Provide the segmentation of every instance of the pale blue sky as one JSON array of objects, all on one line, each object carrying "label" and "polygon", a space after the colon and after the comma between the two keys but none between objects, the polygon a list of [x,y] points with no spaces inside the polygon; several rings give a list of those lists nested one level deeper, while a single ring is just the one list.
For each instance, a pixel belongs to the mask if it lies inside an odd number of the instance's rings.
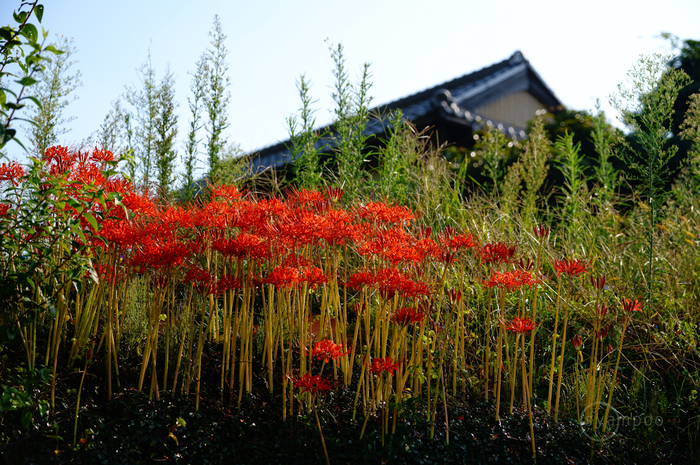
[{"label": "pale blue sky", "polygon": [[[666,31],[685,39],[700,39],[700,0],[591,0],[587,1],[537,0],[521,1],[371,0],[224,1],[158,0],[45,0],[44,27],[51,33],[73,37],[77,51],[76,57],[84,85],[75,92],[79,98],[68,107],[67,115],[76,117],[64,143],[79,142],[98,129],[112,102],[124,91],[126,85],[138,85],[136,69],[147,59],[148,47],[159,79],[169,62],[176,78],[176,97],[180,103],[179,146],[181,151],[187,127],[186,100],[192,71],[199,56],[206,50],[214,14],[220,15],[229,51],[231,89],[228,140],[240,145],[244,151],[253,151],[287,138],[285,118],[297,112],[299,102],[295,83],[303,72],[311,81],[318,125],[332,121],[332,62],[325,40],[344,44],[349,72],[355,81],[364,62],[371,62],[374,104],[386,103],[503,60],[519,49],[561,101],[570,108],[592,110],[598,97],[607,108],[607,98],[641,54],[670,51],[669,45],[657,36]],[[11,11],[19,5],[19,0],[0,0],[0,23],[9,24]]]}]

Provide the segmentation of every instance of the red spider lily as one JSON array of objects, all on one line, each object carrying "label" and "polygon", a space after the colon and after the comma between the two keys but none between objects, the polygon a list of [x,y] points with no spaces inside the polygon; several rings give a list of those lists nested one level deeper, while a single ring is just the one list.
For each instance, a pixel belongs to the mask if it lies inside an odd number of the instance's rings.
[{"label": "red spider lily", "polygon": [[[126,192],[121,200],[122,203],[131,216],[135,214],[148,215],[155,215],[155,206],[152,200],[146,195],[139,195],[133,192]],[[121,209],[115,208],[116,212],[110,212],[113,213],[117,213],[118,217]]]},{"label": "red spider lily", "polygon": [[349,350],[345,351],[343,344],[335,344],[332,340],[326,339],[315,343],[313,348],[311,351],[311,356],[317,360],[322,360],[326,363],[331,359],[337,359],[351,352]]},{"label": "red spider lily", "polygon": [[230,185],[223,185],[221,186],[216,186],[212,191],[211,196],[213,199],[217,199],[225,201],[232,201],[241,198],[241,193],[236,186]]},{"label": "red spider lily", "polygon": [[394,268],[385,268],[378,271],[375,276],[373,286],[377,289],[387,298],[393,298],[396,292],[408,297],[415,297],[419,295],[425,295],[429,294],[429,288],[426,284],[414,281],[409,278]]},{"label": "red spider lily", "polygon": [[519,270],[528,271],[532,270],[534,266],[534,262],[530,259],[526,259],[520,258],[516,265]]},{"label": "red spider lily", "polygon": [[289,212],[277,220],[275,233],[280,235],[280,239],[290,248],[297,247],[313,243],[324,236],[328,221],[324,217],[312,212],[304,210]]},{"label": "red spider lily", "polygon": [[572,338],[571,342],[573,346],[576,350],[581,350],[582,344],[582,339],[580,335],[577,335]]},{"label": "red spider lily", "polygon": [[526,271],[521,270],[517,270],[513,272],[493,272],[489,281],[483,283],[489,287],[494,287],[503,288],[509,291],[519,288],[523,286],[532,285],[536,284],[536,281],[532,274]]},{"label": "red spider lily", "polygon": [[25,172],[23,167],[15,161],[9,163],[4,163],[0,164],[0,182],[5,181],[10,181],[16,188],[19,184],[19,179],[25,176]]},{"label": "red spider lily", "polygon": [[317,267],[313,266],[306,266],[300,268],[299,282],[304,282],[308,283],[308,288],[313,288],[320,284],[326,283],[328,281],[328,277],[324,275],[321,269]]},{"label": "red spider lily", "polygon": [[497,243],[488,243],[477,250],[477,254],[480,258],[482,263],[507,263],[511,261],[514,255],[516,249],[515,245],[509,247],[503,243],[499,242]]},{"label": "red spider lily", "polygon": [[602,290],[603,290],[605,286],[606,278],[604,275],[599,277],[593,277],[591,274],[590,279],[591,284],[595,289]]},{"label": "red spider lily", "polygon": [[311,266],[311,262],[303,256],[295,253],[291,253],[283,260],[282,266],[293,267],[306,267]]},{"label": "red spider lily", "polygon": [[135,267],[140,268],[142,272],[150,268],[167,268],[179,266],[191,253],[191,249],[189,245],[175,240],[174,241],[156,240],[151,239],[139,246],[139,250],[134,255],[131,260],[131,265]]},{"label": "red spider lily", "polygon": [[270,252],[268,247],[259,236],[253,234],[241,233],[236,238],[230,239],[217,239],[212,244],[212,248],[218,251],[227,257],[232,256],[243,258],[249,257],[254,258],[267,258]]},{"label": "red spider lily", "polygon": [[[120,247],[129,248],[141,242],[143,231],[136,227],[134,223],[126,220],[105,220],[101,223],[100,236],[104,238],[109,245]],[[96,244],[97,246],[102,244],[99,240]]]},{"label": "red spider lily", "polygon": [[156,216],[162,226],[169,231],[174,231],[181,228],[189,228],[193,225],[191,212],[181,207],[171,207],[159,212]]},{"label": "red spider lily", "polygon": [[71,170],[78,160],[75,152],[69,152],[68,148],[61,146],[54,146],[47,148],[42,157],[42,162],[48,169],[51,175],[54,176],[61,175]]},{"label": "red spider lily", "polygon": [[352,287],[358,290],[362,290],[365,286],[372,286],[375,282],[375,276],[368,272],[358,272],[351,276],[346,284],[348,287]]},{"label": "red spider lily", "polygon": [[299,282],[299,269],[294,267],[280,266],[272,271],[263,281],[264,284],[272,284],[277,288],[290,288],[297,285]]},{"label": "red spider lily", "polygon": [[415,308],[407,307],[403,307],[403,308],[396,310],[391,320],[396,324],[403,326],[406,326],[410,324],[418,324],[423,321],[424,315],[422,312]]},{"label": "red spider lily", "polygon": [[218,280],[215,285],[215,294],[221,294],[225,291],[233,289],[240,289],[243,287],[240,279],[235,278],[231,276],[227,276]]},{"label": "red spider lily", "polygon": [[318,375],[311,375],[309,372],[304,375],[294,380],[294,386],[299,389],[300,389],[301,393],[309,392],[314,395],[318,394],[320,392],[324,393],[330,391],[332,388],[332,384],[327,380]]},{"label": "red spider lily", "polygon": [[506,328],[509,331],[518,333],[522,334],[530,332],[535,329],[533,322],[529,319],[525,318],[521,318],[515,317],[508,325]]},{"label": "red spider lily", "polygon": [[448,264],[452,263],[456,261],[456,256],[455,252],[453,252],[444,250],[442,251],[441,251],[438,257],[438,261],[442,263]]},{"label": "red spider lily", "polygon": [[420,239],[415,243],[414,247],[420,257],[420,261],[434,257],[444,262],[449,262],[453,261],[454,256],[453,252],[451,255],[445,255],[440,249],[437,243],[431,239],[425,238],[424,239]]},{"label": "red spider lily", "polygon": [[448,295],[450,299],[450,300],[453,304],[459,302],[462,298],[462,293],[461,291],[454,288],[452,288],[448,291]]},{"label": "red spider lily", "polygon": [[464,248],[473,248],[477,246],[476,242],[473,238],[471,234],[463,233],[463,234],[455,236],[443,241],[446,246],[452,249],[456,250]]},{"label": "red spider lily", "polygon": [[327,203],[327,199],[320,191],[301,189],[303,190],[297,190],[293,189],[286,193],[286,201],[289,206],[294,209],[301,209],[309,211],[317,211],[322,210]]},{"label": "red spider lily", "polygon": [[185,282],[189,282],[193,284],[196,291],[200,294],[206,295],[212,293],[216,286],[214,279],[206,270],[198,267],[188,267],[184,279]]},{"label": "red spider lily", "polygon": [[608,309],[606,305],[607,304],[601,303],[598,309],[598,314],[600,318],[604,318],[606,316]]},{"label": "red spider lily", "polygon": [[431,237],[432,233],[432,228],[430,227],[420,227],[417,232],[417,236],[422,239],[428,239]]},{"label": "red spider lily", "polygon": [[631,299],[624,299],[623,304],[623,309],[627,312],[642,312],[642,307],[641,303],[637,300],[632,301]]},{"label": "red spider lily", "polygon": [[399,368],[399,364],[394,362],[390,356],[385,358],[377,358],[373,359],[370,367],[370,371],[375,374],[387,373],[391,376],[395,370]]},{"label": "red spider lily", "polygon": [[599,331],[595,331],[595,336],[600,339],[606,338],[608,334],[610,329],[610,325],[603,327],[601,327]]},{"label": "red spider lily", "polygon": [[344,189],[340,187],[327,187],[325,191],[326,197],[331,201],[335,203],[339,202],[342,197],[344,193]]},{"label": "red spider lily", "polygon": [[557,276],[563,273],[575,277],[583,273],[587,273],[587,264],[583,261],[579,259],[561,260],[555,259],[554,267],[557,272]]},{"label": "red spider lily", "polygon": [[321,232],[323,239],[330,244],[341,244],[360,240],[359,228],[354,223],[353,217],[347,212],[343,210],[330,209],[325,212],[326,226],[325,230]]},{"label": "red spider lily", "polygon": [[546,238],[549,234],[550,231],[548,227],[543,223],[538,225],[533,226],[533,230],[534,234],[537,238]]},{"label": "red spider lily", "polygon": [[407,206],[397,206],[391,207],[383,203],[370,202],[366,205],[358,209],[357,214],[360,218],[382,224],[396,224],[409,223],[416,218]]}]

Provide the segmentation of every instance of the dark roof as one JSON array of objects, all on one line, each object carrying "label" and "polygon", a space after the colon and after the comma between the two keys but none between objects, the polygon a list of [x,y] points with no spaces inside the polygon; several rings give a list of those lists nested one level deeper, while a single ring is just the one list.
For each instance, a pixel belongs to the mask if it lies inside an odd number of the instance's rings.
[{"label": "dark roof", "polygon": [[[488,119],[474,112],[474,110],[505,96],[517,92],[526,91],[542,103],[552,108],[560,107],[561,103],[519,51],[516,51],[512,56],[503,61],[403,98],[374,108],[371,113],[385,116],[392,110],[401,109],[405,119],[416,123],[422,120],[438,117],[452,122],[471,126],[472,130],[477,130],[485,124],[496,126],[504,132],[521,139],[525,138],[524,128]],[[258,172],[268,168],[279,167],[291,161],[288,148],[288,140],[267,147],[250,156],[253,170]],[[389,125],[386,120],[374,119],[368,123],[365,133],[369,135],[378,135],[384,133]],[[325,145],[329,142],[325,140],[318,143]],[[332,125],[323,129],[332,130]]]}]

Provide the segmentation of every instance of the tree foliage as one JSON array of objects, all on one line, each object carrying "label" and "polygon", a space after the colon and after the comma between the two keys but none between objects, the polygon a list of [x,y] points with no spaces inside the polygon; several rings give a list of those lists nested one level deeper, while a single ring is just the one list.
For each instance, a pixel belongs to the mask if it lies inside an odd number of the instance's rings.
[{"label": "tree foliage", "polygon": [[31,21],[33,16],[40,24],[43,17],[44,7],[36,1],[32,2],[22,1],[19,8],[12,14],[16,25],[9,25],[0,28],[0,151],[9,141],[14,140],[21,146],[25,148],[12,124],[15,120],[22,120],[17,113],[29,104],[34,104],[41,107],[41,103],[30,91],[38,82],[39,75],[44,69],[49,54],[59,55],[63,53],[52,45],[44,46],[48,32],[43,30],[41,36],[36,26]]},{"label": "tree foliage", "polygon": [[[151,63],[150,49],[145,63],[137,70],[142,86],[138,89],[134,87],[127,87],[124,98],[134,109],[135,140],[134,155],[140,169],[138,176],[143,187],[148,188],[153,177],[154,173],[156,129],[155,125],[158,112],[158,93],[155,69]],[[131,181],[136,182],[136,177]]]},{"label": "tree foliage", "polygon": [[175,112],[177,105],[174,88],[175,80],[169,66],[157,89],[157,111],[154,124],[155,128],[155,159],[159,193],[163,198],[167,197],[173,187],[174,179],[174,162],[177,156],[174,146],[177,133],[177,116]]},{"label": "tree foliage", "polygon": [[184,168],[183,177],[183,182],[184,196],[185,200],[191,200],[195,194],[195,173],[199,152],[199,145],[202,139],[197,135],[202,127],[202,122],[203,116],[202,112],[203,101],[206,91],[205,85],[206,75],[206,61],[201,57],[197,62],[195,71],[192,75],[190,86],[190,90],[191,94],[188,98],[188,107],[190,115],[187,137],[185,144],[185,151],[183,155],[183,164]]},{"label": "tree foliage", "polygon": [[75,61],[70,60],[76,52],[72,38],[60,36],[53,45],[64,52],[47,60],[42,71],[38,73],[38,82],[35,89],[36,97],[40,105],[31,108],[28,115],[32,124],[29,129],[29,149],[35,156],[43,154],[47,148],[59,142],[58,138],[71,130],[66,126],[76,118],[64,115],[66,107],[78,97],[73,94],[76,89],[82,85],[80,71],[74,69]]},{"label": "tree foliage", "polygon": [[227,37],[223,32],[219,16],[215,14],[213,28],[209,33],[210,41],[210,47],[204,54],[202,58],[206,67],[206,92],[203,99],[208,118],[206,125],[206,130],[208,135],[207,144],[207,152],[210,177],[215,178],[220,164],[221,154],[228,143],[223,133],[228,127],[228,108],[230,100],[230,79],[228,75],[228,64],[226,60],[228,53],[225,43]]}]

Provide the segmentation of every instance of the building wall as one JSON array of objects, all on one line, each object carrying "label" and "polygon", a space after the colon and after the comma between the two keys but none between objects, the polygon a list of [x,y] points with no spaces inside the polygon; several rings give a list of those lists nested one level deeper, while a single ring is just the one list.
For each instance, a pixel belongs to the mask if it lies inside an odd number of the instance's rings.
[{"label": "building wall", "polygon": [[534,117],[537,110],[545,109],[546,105],[542,104],[529,93],[524,91],[513,93],[479,108],[474,111],[482,116],[513,125],[518,127],[525,128],[528,121]]}]

